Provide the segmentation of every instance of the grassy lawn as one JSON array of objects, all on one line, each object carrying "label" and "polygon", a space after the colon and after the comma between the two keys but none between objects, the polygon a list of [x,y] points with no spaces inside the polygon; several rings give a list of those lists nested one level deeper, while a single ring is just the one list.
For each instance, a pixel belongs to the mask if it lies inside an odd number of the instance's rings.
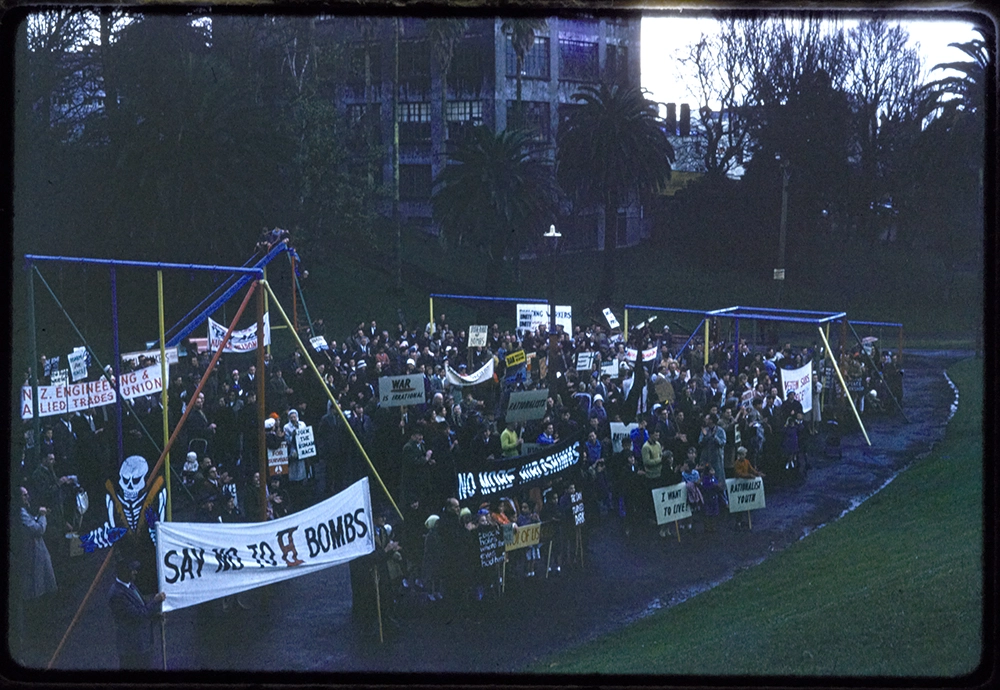
[{"label": "grassy lawn", "polygon": [[957,676],[973,672],[980,660],[983,590],[982,561],[982,437],[981,428],[982,360],[965,360],[948,371],[961,393],[959,410],[934,453],[898,476],[894,482],[853,512],[748,571],[706,593],[562,655],[540,661],[530,672],[616,674],[722,675]]}]

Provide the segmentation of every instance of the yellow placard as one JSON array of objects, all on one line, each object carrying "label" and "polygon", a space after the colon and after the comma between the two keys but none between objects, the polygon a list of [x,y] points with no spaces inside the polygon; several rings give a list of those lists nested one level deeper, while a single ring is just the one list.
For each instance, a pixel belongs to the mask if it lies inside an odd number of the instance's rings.
[{"label": "yellow placard", "polygon": [[527,525],[521,526],[514,532],[513,541],[505,545],[506,551],[512,551],[536,545],[540,543],[541,522]]},{"label": "yellow placard", "polygon": [[518,366],[526,361],[526,357],[524,349],[513,352],[505,357],[505,363],[507,368]]}]

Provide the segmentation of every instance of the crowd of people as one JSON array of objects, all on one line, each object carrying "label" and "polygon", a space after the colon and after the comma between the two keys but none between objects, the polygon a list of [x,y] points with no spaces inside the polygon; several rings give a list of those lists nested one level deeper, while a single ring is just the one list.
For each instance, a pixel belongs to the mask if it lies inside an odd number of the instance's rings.
[{"label": "crowd of people", "polygon": [[[376,555],[351,569],[377,567],[396,598],[413,591],[433,602],[475,601],[496,583],[494,571],[479,566],[478,532],[543,522],[553,546],[551,559],[534,546],[513,553],[511,575],[520,578],[556,575],[580,562],[572,497],[582,495],[586,521],[580,533],[585,544],[588,525],[607,520],[620,521],[625,535],[669,536],[671,529],[693,530],[693,518],[656,528],[649,490],[684,482],[696,521],[712,532],[725,512],[725,479],[795,471],[802,478],[825,419],[849,423],[845,396],[818,346],[754,348],[744,339],[737,345],[710,337],[707,359],[701,339],[681,337],[646,324],[624,336],[595,323],[557,334],[554,359],[546,326],[517,332],[490,325],[485,347],[469,347],[466,330],[453,328],[442,314],[422,328],[382,328],[374,320],[362,322],[345,338],[335,338],[317,321],[308,335],[324,335],[327,346],[311,352],[324,386],[297,349],[286,358],[267,357],[261,373],[251,355],[223,355],[195,396],[212,356],[185,341],[181,360],[170,368],[168,403],[170,429],[192,407],[171,457],[174,518],[211,522],[262,521],[281,517],[323,500],[375,470],[392,495],[399,514],[373,483],[373,499],[377,506]],[[14,472],[34,500],[22,506],[19,520],[35,538],[38,519],[58,567],[68,561],[65,533],[85,532],[105,518],[99,510],[88,513],[79,496],[104,494],[105,480],[119,476],[115,404],[45,419],[43,437],[36,442],[26,421],[24,448]],[[480,471],[568,440],[578,444],[579,460],[570,470],[507,495],[463,505],[456,497],[456,475],[464,470]],[[859,347],[838,352],[849,394],[869,413],[882,407],[877,401],[902,398],[902,373],[895,355]],[[134,399],[123,411],[123,454],[155,458],[163,411],[158,394]],[[379,378],[400,375],[422,376],[426,403],[407,407],[379,406]],[[510,392],[548,388],[545,411],[539,419],[513,423],[504,414]],[[811,413],[781,385],[780,370],[812,365]],[[262,426],[267,450],[287,449],[287,472],[262,474],[259,447]],[[457,385],[455,375],[475,371],[492,359],[494,377],[476,386]],[[306,426],[314,428],[316,455],[298,458],[295,438]],[[261,420],[257,403],[258,377],[264,377],[266,416]],[[356,608],[370,606],[361,577],[355,584]],[[655,358],[637,364],[626,352],[655,350]],[[524,363],[508,369],[506,355],[525,352]],[[121,363],[124,370],[151,365],[153,358]],[[593,353],[590,368],[576,368],[580,353]],[[618,424],[629,425],[627,436],[612,434]]]}]

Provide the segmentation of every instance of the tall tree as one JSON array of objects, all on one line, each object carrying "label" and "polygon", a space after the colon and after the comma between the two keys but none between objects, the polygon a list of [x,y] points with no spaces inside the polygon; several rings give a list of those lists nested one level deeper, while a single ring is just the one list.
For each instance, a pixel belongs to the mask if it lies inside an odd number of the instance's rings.
[{"label": "tall tree", "polygon": [[470,246],[479,248],[485,255],[487,282],[497,284],[501,264],[507,259],[517,257],[531,233],[547,226],[553,216],[555,204],[555,186],[551,167],[545,160],[531,133],[521,130],[507,130],[494,134],[485,127],[476,127],[449,151],[450,163],[435,182],[434,212],[449,243],[459,247]]},{"label": "tall tree", "polygon": [[890,163],[889,132],[903,122],[915,120],[919,101],[917,95],[921,74],[921,58],[915,49],[910,47],[908,33],[898,24],[892,25],[880,18],[862,22],[848,31],[848,47],[851,57],[851,67],[846,84],[852,98],[856,115],[856,144],[860,159],[860,172],[856,191],[853,195],[855,203],[854,215],[865,219],[864,224],[874,227],[871,223],[870,203],[895,193],[888,167]]},{"label": "tall tree", "polygon": [[604,211],[604,232],[598,236],[598,248],[604,250],[604,266],[602,284],[605,296],[610,299],[615,286],[614,253],[616,242],[617,209],[631,198],[641,198],[661,188],[671,175],[671,164],[675,158],[674,151],[665,133],[655,105],[641,88],[603,84],[599,87],[584,86],[572,99],[582,104],[573,109],[559,130],[557,152],[557,176],[562,189],[576,193],[577,199],[600,198]]}]

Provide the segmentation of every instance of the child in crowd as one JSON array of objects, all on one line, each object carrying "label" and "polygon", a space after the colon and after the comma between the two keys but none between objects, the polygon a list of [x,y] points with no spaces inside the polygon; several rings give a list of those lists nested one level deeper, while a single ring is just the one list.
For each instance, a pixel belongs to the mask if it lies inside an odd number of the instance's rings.
[{"label": "child in crowd", "polygon": [[[534,577],[536,565],[540,559],[540,548],[538,544],[528,547],[523,550],[524,554],[522,563],[520,564],[524,571],[526,577]],[[541,522],[538,514],[530,508],[532,507],[526,498],[520,502],[520,510],[516,519],[516,526],[521,527]]]},{"label": "child in crowd", "polygon": [[715,532],[717,519],[721,511],[722,505],[728,504],[724,489],[716,477],[714,467],[709,463],[705,463],[702,468],[703,473],[701,479],[701,491],[704,498],[704,507],[703,512],[705,519],[705,532]]}]

